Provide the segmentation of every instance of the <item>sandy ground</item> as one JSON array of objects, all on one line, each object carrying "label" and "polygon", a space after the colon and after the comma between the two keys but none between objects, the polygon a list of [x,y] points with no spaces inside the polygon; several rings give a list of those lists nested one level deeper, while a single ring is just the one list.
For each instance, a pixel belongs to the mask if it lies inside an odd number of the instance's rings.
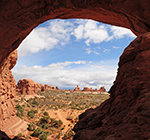
[{"label": "sandy ground", "polygon": [[[65,134],[65,132],[66,132],[72,129],[74,125],[75,124],[71,122],[71,120],[67,120],[67,117],[70,116],[72,117],[72,120],[73,120],[77,117],[86,110],[70,110],[72,109],[62,110],[63,109],[53,110],[52,109],[47,111],[48,112],[50,117],[53,118],[58,119],[56,120],[60,120],[62,121],[64,126],[65,126],[61,133],[62,135]],[[50,136],[50,137],[47,138],[50,140],[54,139]],[[61,135],[60,140],[62,139],[62,137]]]}]

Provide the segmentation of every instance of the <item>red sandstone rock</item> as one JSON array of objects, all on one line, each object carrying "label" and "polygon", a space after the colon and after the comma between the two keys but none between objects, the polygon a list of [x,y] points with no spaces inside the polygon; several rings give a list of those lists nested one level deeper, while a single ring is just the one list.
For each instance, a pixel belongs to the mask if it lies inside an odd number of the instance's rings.
[{"label": "red sandstone rock", "polygon": [[76,91],[80,91],[80,88],[77,84],[77,87],[73,90]]},{"label": "red sandstone rock", "polygon": [[88,91],[89,93],[90,89],[88,87],[84,87],[83,91]]},{"label": "red sandstone rock", "polygon": [[56,86],[56,90],[59,90],[58,86]]},{"label": "red sandstone rock", "polygon": [[[17,61],[17,50],[16,50],[13,52],[6,58],[5,59],[1,65],[0,70],[1,71],[0,76],[0,129],[9,135],[18,135],[16,134],[21,133],[25,134],[27,131],[27,124],[22,120],[16,116],[16,111],[14,105],[14,97],[16,93],[16,83],[10,70],[13,68]],[[3,137],[3,133],[0,133],[0,139],[6,139]],[[14,129],[15,127],[15,131]]]},{"label": "red sandstone rock", "polygon": [[53,88],[49,85],[45,84],[45,89],[50,90]]},{"label": "red sandstone rock", "polygon": [[133,140],[146,140],[150,139],[150,79],[150,44],[150,33],[145,34],[140,36],[136,39],[126,48],[124,52],[120,58],[118,73],[117,77],[112,87],[109,92],[111,93],[110,99],[107,100],[98,107],[94,109],[90,109],[85,112],[79,116],[79,122],[75,125],[74,130],[77,132],[73,140],[85,140],[83,139],[92,140]]},{"label": "red sandstone rock", "polygon": [[44,85],[43,85],[39,83],[37,83],[30,79],[21,79],[23,80],[19,80],[17,84],[16,90],[18,94],[27,95],[33,95],[37,94],[37,91],[45,91],[45,89]]},{"label": "red sandstone rock", "polygon": [[103,87],[102,87],[98,90],[101,92],[106,92],[106,89]]},{"label": "red sandstone rock", "polygon": [[53,89],[55,89],[54,85],[52,88]]},{"label": "red sandstone rock", "polygon": [[16,63],[17,59],[17,50],[16,50],[10,54],[3,62],[4,62],[0,69],[1,73],[0,74],[0,130],[2,126],[2,121],[10,118],[10,117],[15,115],[16,111],[14,107],[14,103],[13,101],[15,94],[15,87],[16,89],[15,79],[14,79],[12,74],[10,70],[11,70]]},{"label": "red sandstone rock", "polygon": [[92,91],[97,92],[98,92],[97,88]]}]

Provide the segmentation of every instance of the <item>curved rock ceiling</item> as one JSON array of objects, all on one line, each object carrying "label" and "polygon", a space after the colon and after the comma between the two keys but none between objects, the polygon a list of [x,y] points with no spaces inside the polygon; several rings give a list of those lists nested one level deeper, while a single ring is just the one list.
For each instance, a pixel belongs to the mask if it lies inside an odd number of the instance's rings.
[{"label": "curved rock ceiling", "polygon": [[43,22],[47,20],[59,18],[62,19],[77,18],[92,19],[109,24],[116,25],[124,27],[129,28],[137,35],[143,34],[144,33],[150,31],[150,15],[149,17],[150,7],[149,9],[150,1],[148,0],[135,0],[137,1],[129,0],[40,0],[42,1],[36,0],[29,1],[27,0],[18,0],[20,1],[12,0],[2,0],[0,3],[0,39],[1,45],[0,58],[0,62],[11,52],[16,49],[25,37],[38,25]]}]

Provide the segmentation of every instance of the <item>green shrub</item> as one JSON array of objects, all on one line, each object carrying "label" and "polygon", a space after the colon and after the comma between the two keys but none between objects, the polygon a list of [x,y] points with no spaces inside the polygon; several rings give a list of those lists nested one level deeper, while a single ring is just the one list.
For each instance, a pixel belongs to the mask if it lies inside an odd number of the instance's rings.
[{"label": "green shrub", "polygon": [[51,126],[54,127],[59,128],[62,124],[63,122],[60,120],[58,121],[54,119],[51,119]]},{"label": "green shrub", "polygon": [[23,136],[22,133],[20,133],[16,136],[21,137]]},{"label": "green shrub", "polygon": [[20,112],[23,112],[25,110],[21,107],[23,106],[20,106],[18,103],[15,107],[16,110]]},{"label": "green shrub", "polygon": [[40,140],[47,140],[47,137],[45,133],[43,133],[39,135]]},{"label": "green shrub", "polygon": [[28,111],[27,115],[31,118],[34,118],[35,113],[34,110],[30,110],[32,111]]},{"label": "green shrub", "polygon": [[48,113],[48,112],[45,111],[43,114],[46,116],[50,115]]},{"label": "green shrub", "polygon": [[34,131],[35,129],[35,125],[31,124],[28,124],[28,128],[26,128],[30,131]]},{"label": "green shrub", "polygon": [[22,117],[24,114],[24,109],[22,107],[22,105],[21,107],[18,103],[15,107],[15,108],[17,111],[16,115],[22,119]]},{"label": "green shrub", "polygon": [[43,124],[42,127],[44,129],[48,129],[48,125],[47,124]]},{"label": "green shrub", "polygon": [[45,116],[42,118],[40,118],[40,124],[45,124],[49,122],[50,118],[49,116]]},{"label": "green shrub", "polygon": [[32,106],[38,106],[40,104],[35,100],[34,100],[31,102]]},{"label": "green shrub", "polygon": [[38,128],[36,129],[35,129],[33,133],[32,132],[31,136],[36,137],[37,137],[44,132],[39,128]]}]

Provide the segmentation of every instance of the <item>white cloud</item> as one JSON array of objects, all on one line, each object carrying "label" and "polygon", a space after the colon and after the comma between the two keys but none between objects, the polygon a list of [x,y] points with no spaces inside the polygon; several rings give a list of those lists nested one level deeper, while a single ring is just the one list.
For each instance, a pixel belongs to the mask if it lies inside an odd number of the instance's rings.
[{"label": "white cloud", "polygon": [[109,54],[110,53],[110,49],[104,49],[103,52]]},{"label": "white cloud", "polygon": [[113,46],[113,49],[120,49],[122,47],[119,47]]},{"label": "white cloud", "polygon": [[[125,36],[132,38],[136,37],[135,36],[129,29],[127,29],[120,27],[105,25],[101,25],[97,22],[92,20],[75,20],[71,21],[63,20],[51,20],[46,27],[38,27],[33,30],[25,39],[21,44],[18,50],[19,52],[18,51],[19,56],[24,56],[39,52],[39,51],[44,50],[48,51],[54,48],[60,48],[65,45],[71,42],[71,36],[75,37],[77,42],[78,41],[83,40],[87,46],[89,46],[92,44],[90,43],[99,44],[102,42],[106,42],[115,39],[119,39],[124,37]],[[94,53],[97,54],[97,52]]]},{"label": "white cloud", "polygon": [[109,36],[107,31],[104,25],[100,25],[99,27],[98,22],[91,20],[85,20],[80,23],[79,21],[79,24],[76,29],[73,30],[72,35],[74,35],[75,36],[77,40],[82,39],[84,39],[87,46],[90,46],[90,43],[96,43],[94,44],[100,43],[109,39]]},{"label": "white cloud", "polygon": [[89,48],[87,48],[85,49],[87,54],[90,54],[94,51]]},{"label": "white cloud", "polygon": [[83,25],[79,25],[75,30],[74,28],[74,32],[70,33],[75,36],[77,40],[84,38],[83,37],[84,26]]},{"label": "white cloud", "polygon": [[46,28],[40,28],[42,27],[35,29],[23,40],[23,41],[20,45],[18,49],[19,56],[25,56],[30,54],[39,52],[41,50],[46,49],[44,50],[49,50],[53,48],[54,46],[54,45],[58,44],[59,40],[50,36],[50,34]]},{"label": "white cloud", "polygon": [[127,36],[131,38],[135,38],[136,37],[132,32],[131,30],[121,27],[113,26],[111,26],[110,29],[112,33],[112,36],[109,38],[114,39],[114,38],[118,39],[123,38],[125,36]]},{"label": "white cloud", "polygon": [[87,51],[85,53],[89,54],[93,53],[97,55],[99,55],[99,52],[92,50],[90,49],[92,48],[86,48],[85,50]]},{"label": "white cloud", "polygon": [[18,52],[19,56],[24,56],[29,55],[33,53],[36,53],[44,49],[47,51],[54,48],[54,47],[58,47],[58,43],[62,44],[60,45],[64,45],[68,43],[69,43],[70,39],[70,34],[73,29],[73,24],[70,22],[62,20],[54,20],[49,22],[49,26],[45,27],[39,27],[34,29],[25,39],[20,45],[18,49]]},{"label": "white cloud", "polygon": [[[108,89],[109,89],[113,82],[116,74],[116,69],[115,67],[111,68],[107,68],[104,66],[100,66],[95,64],[90,65],[90,63],[85,61],[67,61],[65,62],[54,63],[44,67],[35,65],[35,66],[30,67],[26,66],[22,66],[18,68],[14,68],[12,71],[14,76],[16,80],[17,81],[24,78],[29,79],[27,78],[32,79],[36,82],[46,84],[48,84],[52,86],[58,86],[61,88],[75,88],[76,85],[80,85],[81,89],[82,88],[85,86],[91,87],[94,88],[101,88],[99,87],[104,86]],[[73,64],[77,65],[78,64],[82,66],[82,67],[77,68],[73,69],[67,69],[68,66]]]}]

